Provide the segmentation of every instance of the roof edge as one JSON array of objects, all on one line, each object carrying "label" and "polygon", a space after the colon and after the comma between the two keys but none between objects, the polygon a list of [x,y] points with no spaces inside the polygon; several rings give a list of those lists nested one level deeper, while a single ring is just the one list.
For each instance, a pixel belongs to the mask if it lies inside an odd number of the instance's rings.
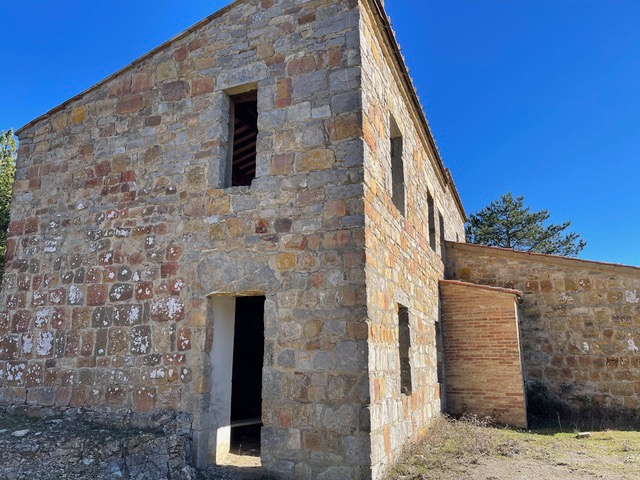
[{"label": "roof edge", "polygon": [[156,54],[160,52],[179,40],[184,38],[216,18],[221,16],[239,4],[248,0],[235,0],[206,17],[139,57],[128,64],[89,87],[59,104],[41,115],[30,121],[15,131],[15,135],[19,138],[21,133],[28,128],[38,123],[44,119],[65,108],[70,104],[76,101],[102,86]]},{"label": "roof edge", "polygon": [[468,219],[457,188],[450,172],[445,166],[434,138],[418,95],[403,57],[389,18],[385,11],[383,2],[380,0],[367,0],[375,6],[373,10],[382,25],[384,33],[392,50],[397,65],[399,66],[402,79],[409,93],[425,133],[430,146],[434,154],[437,166],[441,174],[445,180],[445,185],[450,188],[457,206],[465,223]]},{"label": "roof edge", "polygon": [[490,291],[496,293],[501,293],[515,296],[516,298],[520,300],[523,298],[523,294],[520,290],[504,288],[466,282],[455,280],[439,280],[439,285],[448,285],[457,286],[480,289]]},{"label": "roof edge", "polygon": [[581,259],[547,254],[519,251],[511,249],[459,242],[447,241],[447,248],[470,251],[481,251],[490,255],[496,256],[525,259],[531,259],[535,261],[550,263],[561,265],[579,266],[585,268],[609,271],[621,272],[638,275],[640,272],[640,267],[616,263],[605,262]]}]

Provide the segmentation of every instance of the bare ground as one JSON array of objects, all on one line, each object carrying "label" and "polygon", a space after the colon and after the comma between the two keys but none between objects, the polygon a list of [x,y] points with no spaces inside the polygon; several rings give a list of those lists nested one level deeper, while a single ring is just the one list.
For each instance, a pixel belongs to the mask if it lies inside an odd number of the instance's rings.
[{"label": "bare ground", "polygon": [[635,480],[640,478],[640,432],[616,430],[593,432],[586,438],[577,438],[577,432],[558,429],[549,429],[533,431],[520,431],[492,427],[477,419],[473,418],[462,421],[437,419],[423,443],[414,447],[387,478],[395,480],[525,480],[580,480],[595,479],[618,480]]}]

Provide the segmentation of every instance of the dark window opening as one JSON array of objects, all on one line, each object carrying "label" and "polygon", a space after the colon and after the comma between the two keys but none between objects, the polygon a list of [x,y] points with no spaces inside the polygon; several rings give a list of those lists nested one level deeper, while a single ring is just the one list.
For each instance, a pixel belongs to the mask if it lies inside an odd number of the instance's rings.
[{"label": "dark window opening", "polygon": [[444,261],[446,257],[445,233],[444,220],[442,214],[438,213],[439,221],[439,225],[440,247],[440,251],[442,260]]},{"label": "dark window opening", "polygon": [[256,148],[258,132],[257,90],[229,97],[231,101],[230,117],[233,128],[230,141],[231,151],[231,186],[249,186],[256,175]]},{"label": "dark window opening", "polygon": [[260,449],[260,431],[262,423],[262,377],[264,350],[264,307],[265,297],[237,297],[234,330],[234,345],[232,371],[231,410],[231,452],[244,455],[259,455]]},{"label": "dark window opening", "polygon": [[405,184],[404,177],[403,154],[403,138],[396,122],[392,116],[390,119],[390,141],[391,163],[392,189],[392,200],[395,206],[404,217],[405,214]]},{"label": "dark window opening", "polygon": [[435,323],[436,343],[437,367],[437,382],[439,385],[439,389],[441,404],[441,411],[446,411],[445,380],[444,350],[443,345],[443,334],[442,323],[439,321]]},{"label": "dark window opening", "polygon": [[411,344],[409,318],[409,313],[408,308],[398,304],[399,344],[400,367],[401,387],[401,393],[409,396],[412,392],[411,368],[410,361],[410,352]]},{"label": "dark window opening", "polygon": [[428,207],[428,219],[429,239],[429,243],[432,250],[436,251],[436,236],[435,213],[434,200],[430,193],[428,193],[428,197],[427,201]]}]

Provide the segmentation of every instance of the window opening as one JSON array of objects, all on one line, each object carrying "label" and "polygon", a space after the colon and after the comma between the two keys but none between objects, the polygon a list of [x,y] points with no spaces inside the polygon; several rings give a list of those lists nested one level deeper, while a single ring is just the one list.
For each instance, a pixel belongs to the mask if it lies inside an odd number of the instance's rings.
[{"label": "window opening", "polygon": [[443,217],[441,213],[438,213],[439,221],[439,225],[440,247],[440,251],[442,260],[444,261],[446,256],[445,233],[444,221]]},{"label": "window opening", "polygon": [[392,116],[390,119],[390,142],[392,185],[392,201],[401,214],[405,216],[405,185],[404,178],[403,155],[403,138],[395,120]]},{"label": "window opening", "polygon": [[435,215],[435,211],[434,202],[433,198],[429,192],[427,192],[428,197],[427,201],[428,207],[428,217],[429,239],[429,243],[432,250],[436,251],[436,236]]},{"label": "window opening", "polygon": [[230,118],[232,130],[230,138],[231,160],[231,186],[249,186],[256,175],[256,148],[258,132],[257,90],[230,96]]},{"label": "window opening", "polygon": [[437,366],[437,381],[439,385],[440,398],[441,402],[441,411],[446,411],[445,384],[444,386],[445,378],[444,353],[443,342],[443,336],[442,321],[435,322],[436,344]]},{"label": "window opening", "polygon": [[409,396],[412,392],[411,368],[410,361],[410,352],[411,344],[409,318],[409,313],[408,308],[398,304],[398,315],[399,333],[398,337],[399,345],[400,367],[401,387],[401,393]]}]

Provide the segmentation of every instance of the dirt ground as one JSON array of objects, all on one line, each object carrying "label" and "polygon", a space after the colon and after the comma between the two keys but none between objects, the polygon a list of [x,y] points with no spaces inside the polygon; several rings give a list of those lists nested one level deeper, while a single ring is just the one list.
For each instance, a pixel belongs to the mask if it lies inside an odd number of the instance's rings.
[{"label": "dirt ground", "polygon": [[476,419],[460,421],[442,419],[436,421],[424,442],[411,450],[397,468],[388,476],[389,480],[572,480],[600,479],[611,480],[635,480],[640,478],[640,432],[615,430],[592,432],[584,438],[577,438],[577,432],[557,429],[530,431],[519,431],[491,427]]}]

